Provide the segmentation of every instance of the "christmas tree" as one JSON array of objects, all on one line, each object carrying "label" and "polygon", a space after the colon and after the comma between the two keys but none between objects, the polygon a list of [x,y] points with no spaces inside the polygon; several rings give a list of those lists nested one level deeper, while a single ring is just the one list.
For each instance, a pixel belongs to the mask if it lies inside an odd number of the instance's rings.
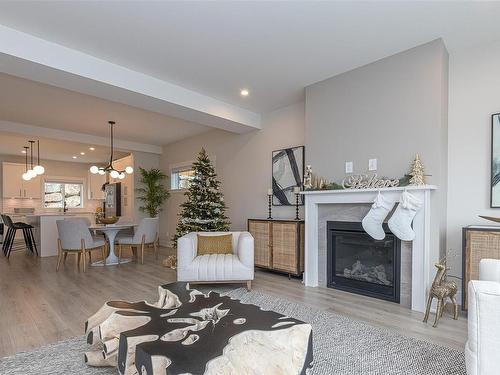
[{"label": "christmas tree", "polygon": [[220,183],[217,179],[215,170],[205,150],[202,149],[193,165],[194,172],[194,176],[190,183],[188,190],[185,194],[187,200],[181,204],[181,209],[180,217],[173,240],[174,248],[177,244],[177,239],[190,232],[202,232],[225,231],[229,230],[230,223],[228,219],[225,215],[226,208],[223,196],[219,189]]},{"label": "christmas tree", "polygon": [[413,185],[425,185],[425,180],[424,167],[420,159],[418,154],[416,154],[416,156],[409,174],[411,176],[410,180],[410,184]]}]

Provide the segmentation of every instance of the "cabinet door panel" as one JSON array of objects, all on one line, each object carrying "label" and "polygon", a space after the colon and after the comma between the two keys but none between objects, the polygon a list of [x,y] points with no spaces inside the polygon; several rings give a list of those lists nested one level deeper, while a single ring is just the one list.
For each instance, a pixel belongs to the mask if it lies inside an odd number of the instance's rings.
[{"label": "cabinet door panel", "polygon": [[41,178],[42,177],[38,176],[28,181],[23,181],[23,198],[34,198],[38,199],[41,198]]},{"label": "cabinet door panel", "polygon": [[105,198],[105,194],[102,190],[102,185],[106,183],[106,175],[93,174],[89,173],[88,176],[88,192],[89,190],[88,198],[91,199],[103,199]]},{"label": "cabinet door panel", "polygon": [[305,244],[305,225],[306,224],[303,223],[299,224],[300,229],[299,248],[300,264],[299,269],[299,273],[303,273],[304,271],[304,264]]},{"label": "cabinet door panel", "polygon": [[3,198],[19,198],[24,197],[22,174],[25,172],[25,166],[18,164],[14,164],[2,163],[3,189]]},{"label": "cabinet door panel", "polygon": [[272,262],[273,268],[279,270],[296,274],[298,274],[297,265],[298,260],[297,257],[297,244],[298,236],[296,223],[282,223],[274,222],[272,226]]},{"label": "cabinet door panel", "polygon": [[[468,285],[469,280],[479,280],[479,266],[480,260],[485,258],[496,259],[500,259],[500,232],[477,231],[471,230],[468,231],[466,240],[467,252],[465,263],[466,270],[465,275],[465,285]],[[467,298],[467,288],[465,288],[465,308],[467,308],[468,299]]]},{"label": "cabinet door panel", "polygon": [[255,266],[263,267],[267,268],[271,267],[271,248],[270,250],[271,241],[270,237],[271,233],[270,226],[272,225],[268,222],[258,221],[249,221],[248,225],[248,229],[254,238],[254,260]]}]

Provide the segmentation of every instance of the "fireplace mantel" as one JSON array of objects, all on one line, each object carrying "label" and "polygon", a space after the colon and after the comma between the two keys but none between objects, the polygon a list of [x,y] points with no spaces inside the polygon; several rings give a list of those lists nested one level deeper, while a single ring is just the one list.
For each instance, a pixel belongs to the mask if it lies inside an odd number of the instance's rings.
[{"label": "fireplace mantel", "polygon": [[[438,188],[433,185],[398,187],[375,189],[352,189],[308,191],[302,192],[305,197],[305,268],[304,277],[305,285],[311,287],[318,287],[318,224],[318,206],[324,204],[371,204],[380,190],[386,199],[398,202],[401,194],[405,189],[409,191],[423,202],[422,207],[415,216],[413,226],[416,236],[412,243],[412,285],[411,308],[416,311],[425,312],[426,294],[432,282],[433,275],[432,271],[434,263],[438,261],[439,255],[439,246],[431,246],[431,236],[439,236],[439,233],[431,233],[431,192]],[[433,239],[432,243],[439,244],[439,239]]]}]

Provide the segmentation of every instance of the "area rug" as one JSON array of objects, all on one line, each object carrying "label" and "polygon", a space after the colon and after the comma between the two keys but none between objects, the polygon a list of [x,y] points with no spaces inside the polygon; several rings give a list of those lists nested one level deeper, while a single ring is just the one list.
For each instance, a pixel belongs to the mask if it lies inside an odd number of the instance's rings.
[{"label": "area rug", "polygon": [[[239,299],[243,302],[257,305],[267,310],[272,310],[310,323],[313,328],[313,340],[314,366],[311,375],[439,375],[466,375],[463,352],[401,335],[394,332],[373,327],[368,324],[337,314],[323,311],[260,292],[248,292],[244,289],[240,288],[225,293],[231,297]],[[117,370],[112,368],[90,368],[83,363],[83,353],[88,347],[83,337],[78,337],[42,347],[35,350],[0,359],[0,374],[20,375],[59,374],[69,375],[74,374],[83,375],[118,374]],[[227,292],[226,288],[220,292]]]}]

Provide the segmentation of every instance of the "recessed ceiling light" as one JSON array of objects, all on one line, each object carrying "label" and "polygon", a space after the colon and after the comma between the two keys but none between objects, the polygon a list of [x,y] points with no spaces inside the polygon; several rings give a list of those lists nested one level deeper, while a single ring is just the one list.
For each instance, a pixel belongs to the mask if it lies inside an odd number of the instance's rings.
[{"label": "recessed ceiling light", "polygon": [[247,96],[249,95],[249,91],[246,89],[242,89],[240,92],[241,96]]},{"label": "recessed ceiling light", "polygon": [[72,156],[73,159],[77,159],[77,156]]},{"label": "recessed ceiling light", "polygon": [[24,150],[20,151],[24,154],[26,154],[26,150]]},{"label": "recessed ceiling light", "polygon": [[85,155],[85,152],[80,152],[80,155]]},{"label": "recessed ceiling light", "polygon": [[93,151],[96,149],[93,147],[89,147],[89,150]]}]

